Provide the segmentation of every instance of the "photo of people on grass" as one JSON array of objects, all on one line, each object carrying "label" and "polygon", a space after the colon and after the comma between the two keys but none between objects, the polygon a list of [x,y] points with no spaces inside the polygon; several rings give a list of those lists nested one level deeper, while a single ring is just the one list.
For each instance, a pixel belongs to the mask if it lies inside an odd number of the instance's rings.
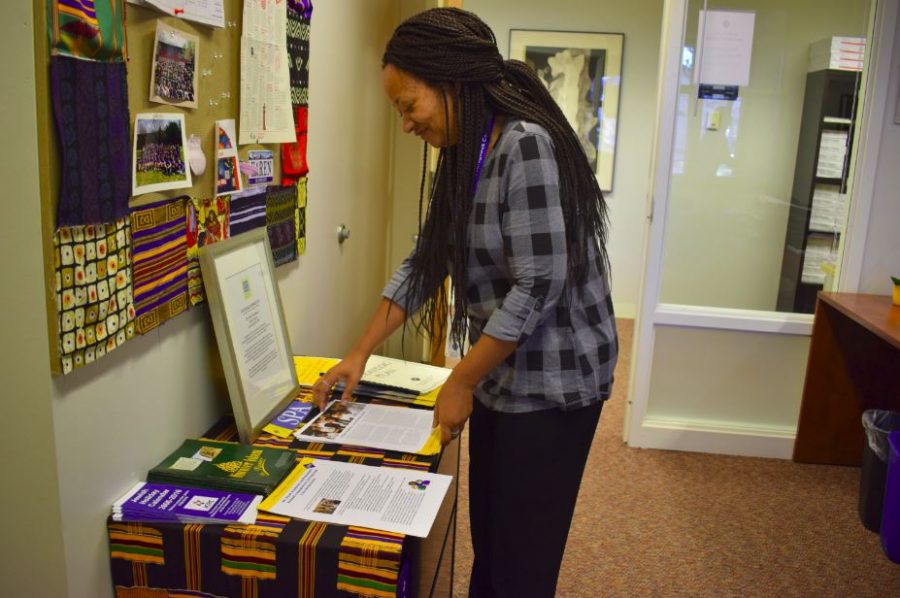
[{"label": "photo of people on grass", "polygon": [[185,131],[184,114],[137,114],[135,122],[135,134],[133,156],[133,195],[192,186],[191,174],[185,163]]},{"label": "photo of people on grass", "polygon": [[184,107],[197,108],[197,73],[199,38],[159,22],[158,21],[155,39],[151,77],[150,101]]}]

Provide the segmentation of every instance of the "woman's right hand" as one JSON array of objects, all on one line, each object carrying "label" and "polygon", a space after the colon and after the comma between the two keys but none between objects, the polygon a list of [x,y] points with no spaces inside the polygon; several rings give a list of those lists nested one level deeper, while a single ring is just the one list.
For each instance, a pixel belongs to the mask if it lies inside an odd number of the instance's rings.
[{"label": "woman's right hand", "polygon": [[319,409],[324,409],[332,393],[332,389],[339,381],[343,381],[345,387],[341,397],[342,400],[350,400],[353,392],[364,372],[366,363],[369,356],[363,353],[351,352],[340,362],[323,374],[312,387],[314,402]]}]

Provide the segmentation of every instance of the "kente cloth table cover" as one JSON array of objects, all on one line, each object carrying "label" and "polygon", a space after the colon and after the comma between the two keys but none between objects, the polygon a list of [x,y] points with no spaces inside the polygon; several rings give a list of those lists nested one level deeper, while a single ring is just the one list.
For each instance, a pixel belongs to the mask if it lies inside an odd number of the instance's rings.
[{"label": "kente cloth table cover", "polygon": [[[256,525],[186,525],[167,523],[131,523],[107,522],[112,578],[117,598],[180,598],[184,597],[301,598],[360,595],[386,597],[409,595],[411,566],[403,556],[404,535],[351,526],[342,526],[311,522],[260,512]],[[370,465],[436,471],[440,455],[428,457],[395,452],[330,444],[301,442],[292,437],[283,439],[264,432],[254,445],[295,449],[298,458],[311,457]],[[238,441],[233,420],[229,417],[216,424],[202,438],[224,441]]]}]

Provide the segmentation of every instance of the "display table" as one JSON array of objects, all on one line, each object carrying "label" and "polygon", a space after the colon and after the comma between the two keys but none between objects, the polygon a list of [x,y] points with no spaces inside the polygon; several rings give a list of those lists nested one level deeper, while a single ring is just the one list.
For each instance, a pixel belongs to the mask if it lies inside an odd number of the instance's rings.
[{"label": "display table", "polygon": [[[313,457],[387,467],[411,468],[451,475],[453,480],[428,537],[423,539],[363,528],[303,521],[261,512],[255,525],[202,525],[118,523],[107,521],[112,577],[117,598],[185,597],[298,598],[363,595],[380,596],[451,596],[459,455],[459,439],[452,441],[440,455],[429,457],[386,451],[283,439],[264,433],[255,444],[296,450],[298,458]],[[237,434],[231,418],[220,421],[202,437],[222,441],[237,441]]]},{"label": "display table", "polygon": [[890,296],[819,292],[793,457],[794,461],[823,464],[860,465],[865,438],[861,422],[862,411],[869,409],[883,409],[900,410],[900,306],[892,305]]}]

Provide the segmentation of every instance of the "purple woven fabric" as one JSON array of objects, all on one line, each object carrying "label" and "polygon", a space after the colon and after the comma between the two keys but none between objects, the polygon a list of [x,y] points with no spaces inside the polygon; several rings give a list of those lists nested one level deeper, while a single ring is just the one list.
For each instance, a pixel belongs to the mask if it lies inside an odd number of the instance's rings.
[{"label": "purple woven fabric", "polygon": [[128,201],[131,190],[130,118],[129,114],[125,64],[120,62],[107,63],[81,60],[64,56],[52,56],[50,61],[51,91],[54,115],[60,152],[61,174],[56,227],[112,222],[128,215]]}]

